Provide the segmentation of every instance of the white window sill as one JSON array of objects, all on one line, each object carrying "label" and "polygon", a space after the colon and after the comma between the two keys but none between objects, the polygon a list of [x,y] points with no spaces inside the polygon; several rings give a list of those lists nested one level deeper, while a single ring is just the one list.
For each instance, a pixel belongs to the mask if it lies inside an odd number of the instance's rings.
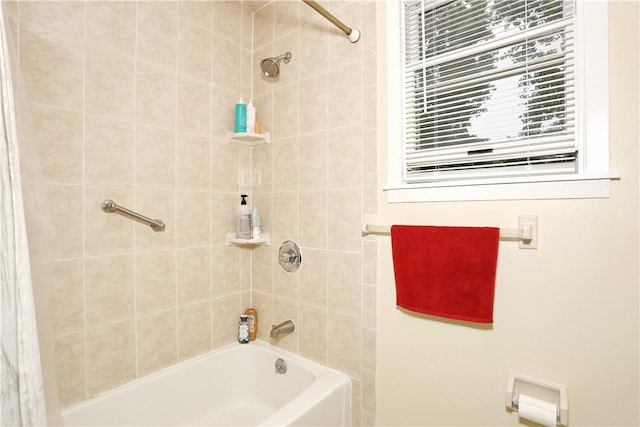
[{"label": "white window sill", "polygon": [[610,181],[621,178],[618,172],[609,173],[557,176],[516,179],[509,183],[492,182],[492,180],[480,180],[460,182],[448,182],[402,185],[389,185],[384,188],[389,203],[428,202],[445,201],[468,201],[566,199],[608,198],[610,194]]}]

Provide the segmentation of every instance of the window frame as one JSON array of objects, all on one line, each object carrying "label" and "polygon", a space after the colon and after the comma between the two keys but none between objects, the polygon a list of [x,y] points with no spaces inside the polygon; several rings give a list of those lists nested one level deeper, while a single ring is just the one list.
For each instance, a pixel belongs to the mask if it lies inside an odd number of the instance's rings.
[{"label": "window frame", "polygon": [[578,161],[578,172],[574,174],[463,180],[405,184],[404,179],[404,163],[403,124],[406,118],[404,114],[403,61],[402,51],[404,44],[402,26],[402,10],[404,1],[386,1],[387,59],[387,184],[384,188],[389,202],[455,201],[472,200],[512,200],[606,198],[610,197],[610,180],[619,178],[619,174],[610,170],[609,161],[609,86],[608,1],[576,0],[576,13],[580,18],[576,25],[577,92],[577,135],[580,154]]}]

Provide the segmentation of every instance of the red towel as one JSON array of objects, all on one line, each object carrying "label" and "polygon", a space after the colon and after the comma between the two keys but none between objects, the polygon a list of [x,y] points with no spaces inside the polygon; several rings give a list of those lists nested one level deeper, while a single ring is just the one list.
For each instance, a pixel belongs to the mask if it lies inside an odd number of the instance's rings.
[{"label": "red towel", "polygon": [[486,227],[456,227],[410,226],[393,225],[391,229],[391,237],[397,296],[397,305],[412,311],[431,315],[480,323],[493,323],[493,304],[499,240],[499,229]]}]

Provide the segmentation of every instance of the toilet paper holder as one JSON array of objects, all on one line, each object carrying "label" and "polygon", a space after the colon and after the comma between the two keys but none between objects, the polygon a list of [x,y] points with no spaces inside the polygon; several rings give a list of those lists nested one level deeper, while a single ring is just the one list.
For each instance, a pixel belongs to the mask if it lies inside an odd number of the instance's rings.
[{"label": "toilet paper holder", "polygon": [[567,386],[550,382],[514,372],[510,372],[507,383],[507,388],[505,394],[505,405],[509,411],[517,411],[519,395],[523,394],[555,404],[557,408],[557,425],[568,426],[568,407]]}]

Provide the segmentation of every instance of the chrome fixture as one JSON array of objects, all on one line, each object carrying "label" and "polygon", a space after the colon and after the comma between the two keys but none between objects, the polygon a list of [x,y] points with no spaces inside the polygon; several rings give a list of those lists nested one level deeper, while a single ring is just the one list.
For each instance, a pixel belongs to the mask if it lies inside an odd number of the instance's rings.
[{"label": "chrome fixture", "polygon": [[294,272],[298,270],[301,264],[302,260],[302,256],[301,251],[297,243],[291,240],[287,240],[282,243],[280,247],[278,256],[279,260],[279,264],[288,272]]},{"label": "chrome fixture", "polygon": [[356,43],[360,38],[360,31],[351,28],[346,25],[321,6],[315,1],[311,0],[303,0],[306,4],[315,10],[321,15],[337,27],[342,31],[343,31],[351,43]]},{"label": "chrome fixture", "polygon": [[283,60],[286,65],[291,61],[292,57],[291,52],[287,52],[277,57],[273,57],[262,60],[260,65],[262,72],[265,77],[274,78],[278,78],[280,69],[279,66],[279,62]]},{"label": "chrome fixture", "polygon": [[270,338],[276,338],[283,334],[287,334],[291,333],[295,331],[295,324],[293,320],[289,319],[277,325],[273,324],[270,333]]},{"label": "chrome fixture", "polygon": [[281,358],[278,358],[275,363],[275,373],[278,374],[285,374],[287,371],[287,365],[285,360]]},{"label": "chrome fixture", "polygon": [[150,225],[153,230],[157,232],[165,230],[165,225],[162,220],[156,219],[154,220],[137,213],[118,205],[111,199],[107,199],[101,202],[101,206],[102,210],[107,213],[119,213],[142,223],[146,225]]}]

